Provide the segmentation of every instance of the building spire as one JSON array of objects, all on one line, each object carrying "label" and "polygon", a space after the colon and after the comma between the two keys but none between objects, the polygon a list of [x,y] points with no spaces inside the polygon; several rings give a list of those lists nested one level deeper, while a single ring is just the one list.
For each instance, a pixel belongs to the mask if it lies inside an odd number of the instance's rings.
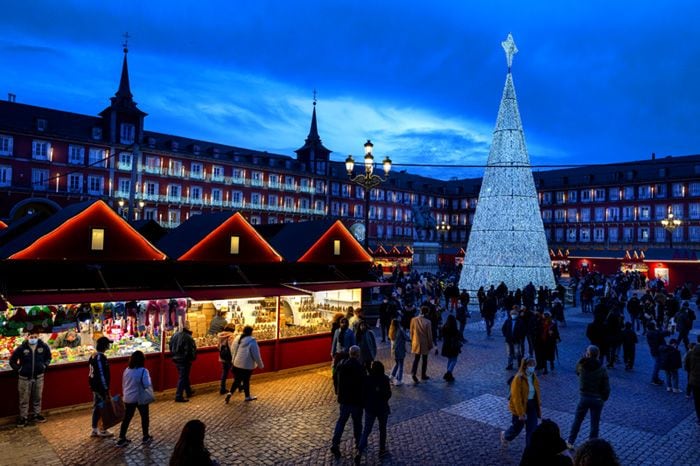
[{"label": "building spire", "polygon": [[123,46],[123,51],[124,55],[120,81],[118,90],[115,95],[119,99],[132,100],[133,96],[130,90],[130,85],[129,78],[127,57],[128,53],[128,43],[129,35],[127,31],[123,35],[124,39]]},{"label": "building spire", "polygon": [[316,111],[317,97],[317,92],[314,88],[313,95],[313,108],[310,129],[304,145],[295,151],[297,154],[299,160],[305,162],[318,159],[328,161],[331,151],[324,147],[321,141],[318,131]]},{"label": "building spire", "polygon": [[306,140],[308,144],[308,142],[314,142],[318,141],[320,144],[320,137],[318,133],[317,124],[316,110],[317,98],[317,92],[315,88],[313,91],[313,109],[310,130]]}]

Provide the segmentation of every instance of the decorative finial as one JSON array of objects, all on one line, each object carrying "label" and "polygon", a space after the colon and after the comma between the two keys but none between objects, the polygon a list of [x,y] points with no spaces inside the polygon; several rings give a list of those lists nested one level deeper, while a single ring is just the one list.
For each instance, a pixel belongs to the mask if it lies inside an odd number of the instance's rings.
[{"label": "decorative finial", "polygon": [[317,102],[317,92],[315,88],[313,91],[313,105],[315,106]]},{"label": "decorative finial", "polygon": [[125,54],[128,53],[128,41],[130,36],[128,32],[125,32],[123,35],[124,39],[123,46],[123,51]]},{"label": "decorative finial", "polygon": [[509,33],[506,40],[502,42],[502,46],[506,54],[507,64],[509,73],[511,70],[513,57],[518,51],[514,41],[511,33]]}]

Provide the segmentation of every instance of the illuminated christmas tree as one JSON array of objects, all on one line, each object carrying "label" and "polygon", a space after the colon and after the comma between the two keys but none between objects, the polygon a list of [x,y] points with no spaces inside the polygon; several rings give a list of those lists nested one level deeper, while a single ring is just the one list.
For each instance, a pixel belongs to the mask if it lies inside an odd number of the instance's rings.
[{"label": "illuminated christmas tree", "polygon": [[511,72],[512,59],[517,50],[510,34],[502,44],[507,57],[508,71],[487,164],[484,175],[459,283],[460,288],[475,292],[481,286],[497,285],[502,281],[511,289],[522,288],[530,282],[537,286],[546,286],[553,288],[555,284],[535,186],[528,155]]}]

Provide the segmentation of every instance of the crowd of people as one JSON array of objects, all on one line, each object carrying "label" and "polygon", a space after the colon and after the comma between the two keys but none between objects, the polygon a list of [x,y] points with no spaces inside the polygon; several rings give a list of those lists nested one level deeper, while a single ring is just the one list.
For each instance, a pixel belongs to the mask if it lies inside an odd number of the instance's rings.
[{"label": "crowd of people", "polygon": [[[481,317],[487,340],[493,338],[493,329],[499,321],[506,348],[506,370],[517,370],[507,381],[509,388],[508,408],[512,424],[501,433],[501,442],[505,447],[525,429],[525,448],[521,464],[603,464],[599,458],[607,455],[610,464],[617,464],[611,445],[598,438],[602,410],[612,390],[608,373],[621,363],[628,372],[634,370],[639,342],[647,344],[653,363],[650,383],[665,387],[669,393],[683,393],[692,398],[700,424],[700,345],[690,341],[698,302],[689,284],[670,292],[659,280],[647,281],[638,273],[620,273],[610,276],[594,273],[571,279],[568,287],[561,282],[553,290],[530,283],[522,289],[509,290],[504,283],[478,289],[474,309]],[[402,386],[407,352],[411,352],[410,375],[414,385],[429,381],[428,366],[432,354],[444,357],[444,381],[454,383],[458,358],[467,342],[464,331],[470,317],[470,295],[457,287],[457,276],[405,273],[397,269],[390,277],[393,285],[378,305],[377,335],[360,307],[335,314],[330,351],[332,378],[340,410],[331,441],[331,451],[338,459],[342,454],[339,443],[348,420],[352,420],[356,464],[360,463],[375,423],[379,426],[379,455],[388,453],[387,426],[393,387]],[[561,337],[559,327],[566,325],[565,312],[568,299],[579,297],[583,313],[592,313],[592,321],[585,329],[590,343],[575,367],[578,379],[579,397],[567,439],[563,440],[559,426],[549,420],[541,421],[543,400],[539,379],[555,369]],[[252,370],[264,367],[252,326],[247,326],[237,335],[235,326],[216,321],[221,369],[220,394],[225,396],[226,405],[237,392],[243,391],[245,402],[257,399],[249,393]],[[44,374],[51,360],[51,352],[31,328],[26,339],[13,353],[9,362],[18,374],[20,413],[18,426],[47,420],[40,414]],[[130,443],[126,434],[137,410],[141,419],[142,444],[147,445],[154,441],[149,432],[149,405],[156,399],[143,352],[135,351],[122,375],[122,391],[125,410],[115,445],[122,447]],[[100,418],[106,405],[113,402],[110,392],[111,372],[105,352],[112,343],[105,336],[96,341],[95,353],[90,357],[88,378],[94,401],[90,436],[113,437]],[[179,377],[174,402],[186,402],[195,394],[188,377],[196,355],[196,346],[186,323],[168,342]],[[181,458],[200,458],[198,464],[216,464],[204,446],[204,424],[194,419],[185,425],[170,464],[192,464]],[[393,366],[387,371],[377,357],[379,344],[389,342]],[[589,441],[575,447],[581,425],[590,412]],[[685,391],[680,388],[679,371],[687,371]],[[231,372],[234,379],[229,389],[226,385]]]}]

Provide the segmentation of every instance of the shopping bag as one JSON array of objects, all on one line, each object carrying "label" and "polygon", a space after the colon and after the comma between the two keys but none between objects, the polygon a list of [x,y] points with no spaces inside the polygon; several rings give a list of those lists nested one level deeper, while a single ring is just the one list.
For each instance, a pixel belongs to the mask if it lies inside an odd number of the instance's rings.
[{"label": "shopping bag", "polygon": [[124,406],[122,398],[118,395],[107,398],[100,410],[100,418],[99,422],[101,430],[105,430],[118,424],[123,420],[124,414]]}]

